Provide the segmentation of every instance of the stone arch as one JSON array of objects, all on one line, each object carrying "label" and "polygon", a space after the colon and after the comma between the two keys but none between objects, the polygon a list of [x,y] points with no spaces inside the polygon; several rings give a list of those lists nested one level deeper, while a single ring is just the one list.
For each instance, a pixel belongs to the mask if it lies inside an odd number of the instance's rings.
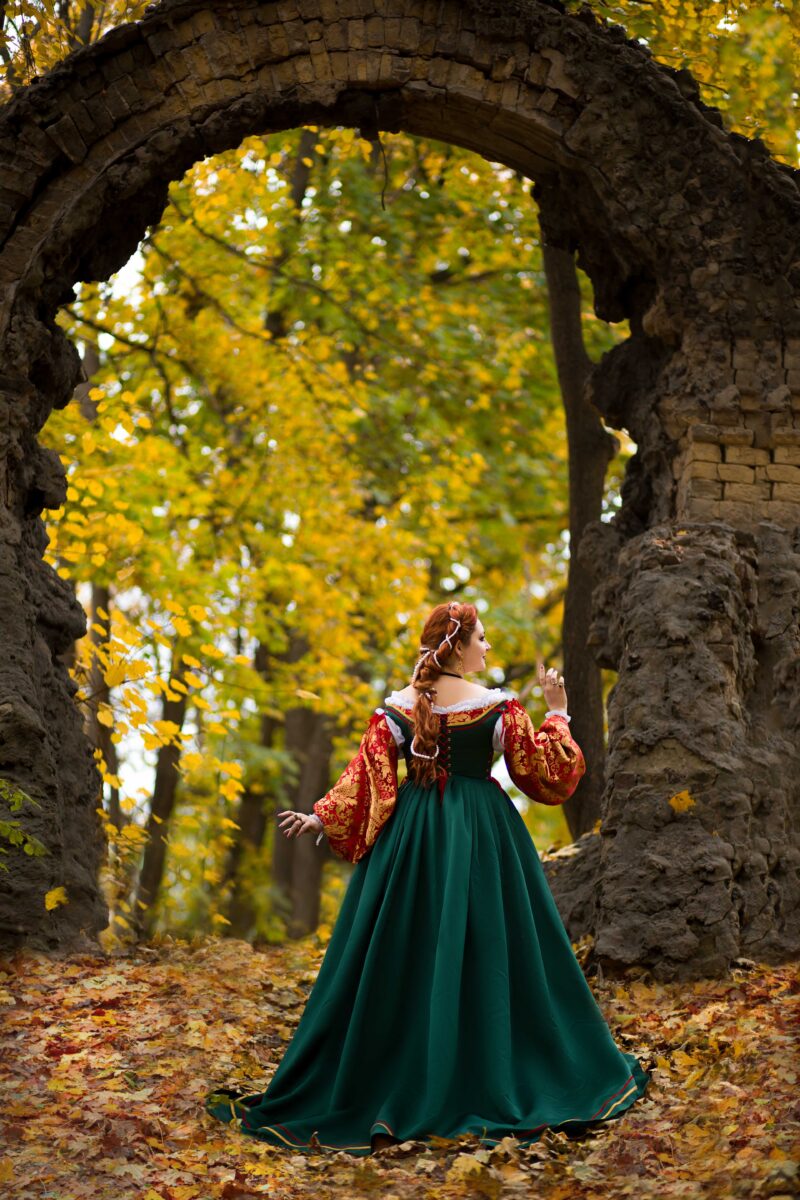
[{"label": "stone arch", "polygon": [[[27,822],[52,850],[23,876],[3,876],[0,937],[5,944],[71,945],[103,928],[105,915],[95,876],[101,850],[94,822],[98,782],[61,655],[85,630],[85,614],[41,557],[46,539],[40,513],[66,499],[62,464],[35,439],[52,409],[68,403],[81,376],[78,354],[53,319],[79,280],[104,279],[123,264],[166,204],[168,184],[199,158],[236,146],[246,136],[307,124],[356,126],[365,134],[400,130],[453,142],[533,177],[545,238],[573,250],[592,280],[598,316],[630,322],[631,336],[594,369],[588,393],[609,424],[627,429],[637,443],[616,521],[588,526],[576,551],[596,575],[595,616],[586,641],[599,662],[620,672],[609,703],[609,771],[601,829],[551,864],[551,879],[572,935],[592,928],[600,964],[647,963],[660,978],[722,971],[740,952],[777,961],[800,946],[800,856],[796,826],[800,748],[800,359],[798,173],[771,160],[761,143],[725,133],[718,113],[701,103],[693,79],[655,63],[645,49],[588,14],[568,15],[555,0],[164,0],[33,82],[0,111],[0,150],[5,164],[0,192],[0,597],[0,772],[42,802],[41,816]],[[71,904],[46,914],[40,896],[55,880],[68,886]]]}]

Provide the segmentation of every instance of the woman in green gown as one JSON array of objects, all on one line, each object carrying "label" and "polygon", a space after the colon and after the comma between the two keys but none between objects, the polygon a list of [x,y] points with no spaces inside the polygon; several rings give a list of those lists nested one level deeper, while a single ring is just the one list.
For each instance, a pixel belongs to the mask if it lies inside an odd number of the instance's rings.
[{"label": "woman in green gown", "polygon": [[[621,1115],[644,1092],[650,1077],[634,1055],[619,1050],[580,968],[550,890],[536,849],[516,805],[491,773],[494,757],[502,751],[510,777],[524,794],[540,804],[561,804],[573,793],[586,768],[582,752],[570,735],[563,677],[539,664],[539,681],[550,708],[538,730],[511,691],[465,683],[464,675],[483,669],[488,644],[476,607],[453,602],[434,607],[425,625],[411,686],[388,696],[372,715],[357,753],[311,814],[278,813],[286,837],[320,830],[337,855],[355,864],[322,963],[297,1028],[266,1090],[251,1094],[220,1087],[205,1098],[207,1112],[254,1138],[288,1148],[365,1155],[390,1142],[473,1133],[488,1146],[511,1134],[523,1144],[535,1143],[547,1127],[576,1132]],[[407,776],[398,787],[399,753],[407,763]]]}]

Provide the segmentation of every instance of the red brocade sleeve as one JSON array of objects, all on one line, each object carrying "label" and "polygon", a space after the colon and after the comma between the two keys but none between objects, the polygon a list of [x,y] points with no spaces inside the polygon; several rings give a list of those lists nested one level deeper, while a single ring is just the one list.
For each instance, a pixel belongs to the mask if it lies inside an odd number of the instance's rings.
[{"label": "red brocade sleeve", "polygon": [[512,781],[527,796],[535,801],[549,805],[561,805],[572,795],[586,769],[583,753],[570,734],[568,720],[556,714],[547,716],[537,732],[524,706],[517,698],[511,698],[503,711],[502,737],[505,763]]},{"label": "red brocade sleeve", "polygon": [[333,851],[340,858],[355,863],[370,849],[395,807],[398,787],[397,777],[398,755],[397,745],[383,713],[374,712],[362,737],[358,751],[332,788],[312,806],[322,823],[324,832]]}]

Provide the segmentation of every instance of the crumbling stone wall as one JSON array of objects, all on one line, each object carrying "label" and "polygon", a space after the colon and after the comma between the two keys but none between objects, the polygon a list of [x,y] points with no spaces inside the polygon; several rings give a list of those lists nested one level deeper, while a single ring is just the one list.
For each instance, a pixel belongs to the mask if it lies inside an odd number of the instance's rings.
[{"label": "crumbling stone wall", "polygon": [[[0,940],[60,947],[94,935],[106,918],[97,887],[99,786],[60,655],[86,624],[68,589],[42,562],[42,510],[64,502],[63,470],[36,442],[51,409],[68,403],[81,376],[78,356],[53,319],[79,280],[102,279],[123,265],[166,202],[168,184],[199,158],[233,147],[246,136],[306,124],[358,126],[364,134],[397,130],[452,141],[532,177],[546,238],[575,249],[593,282],[597,313],[607,321],[630,320],[631,338],[604,358],[590,380],[591,397],[610,425],[626,428],[640,447],[628,471],[616,521],[588,528],[578,550],[597,575],[596,612],[589,641],[600,662],[621,672],[610,703],[609,781],[601,830],[589,846],[550,870],[556,897],[571,897],[593,860],[601,865],[593,896],[565,913],[590,913],[598,960],[607,966],[636,960],[667,976],[718,971],[745,948],[775,958],[798,951],[798,564],[800,403],[797,233],[800,204],[796,173],[770,160],[761,145],[723,132],[718,114],[701,103],[691,78],[654,63],[645,51],[587,14],[568,16],[554,0],[225,0],[169,0],[70,57],[0,110],[0,596],[0,771],[42,801],[42,822],[30,824],[52,853],[0,882],[12,892],[0,902]],[[67,887],[72,903],[46,914],[42,892],[59,883]]]},{"label": "crumbling stone wall", "polygon": [[584,856],[594,863],[591,872],[556,854],[548,865],[555,894],[564,893],[564,910],[573,916],[572,936],[595,929],[594,959],[602,963],[656,961],[661,979],[721,972],[738,954],[762,961],[779,961],[796,942],[799,923],[796,783],[792,777],[800,727],[800,657],[797,650],[797,604],[800,593],[800,529],[791,540],[774,523],[761,522],[754,533],[717,521],[656,524],[640,537],[623,540],[613,527],[592,529],[578,552],[616,563],[616,570],[597,588],[597,614],[588,639],[601,663],[619,667],[609,703],[609,759],[601,836],[583,838]]}]

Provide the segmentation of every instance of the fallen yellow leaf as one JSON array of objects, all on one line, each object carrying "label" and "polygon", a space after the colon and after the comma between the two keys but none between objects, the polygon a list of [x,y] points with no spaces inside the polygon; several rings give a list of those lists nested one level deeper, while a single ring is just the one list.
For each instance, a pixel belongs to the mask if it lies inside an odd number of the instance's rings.
[{"label": "fallen yellow leaf", "polygon": [[45,906],[48,911],[55,909],[59,905],[69,903],[66,890],[62,885],[48,891],[45,896]]}]

